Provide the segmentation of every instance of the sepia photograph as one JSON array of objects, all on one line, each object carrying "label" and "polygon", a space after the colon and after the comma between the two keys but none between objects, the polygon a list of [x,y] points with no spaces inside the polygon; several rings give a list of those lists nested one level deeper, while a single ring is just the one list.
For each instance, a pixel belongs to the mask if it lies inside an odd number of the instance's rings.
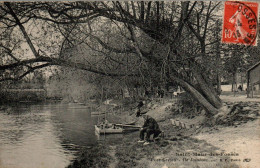
[{"label": "sepia photograph", "polygon": [[258,35],[259,31],[259,1],[248,0],[238,1],[231,0],[215,1],[206,0],[200,1],[176,0],[144,1],[139,0],[131,1],[88,0],[72,1],[8,1],[0,1],[0,168],[260,168],[260,49]]}]

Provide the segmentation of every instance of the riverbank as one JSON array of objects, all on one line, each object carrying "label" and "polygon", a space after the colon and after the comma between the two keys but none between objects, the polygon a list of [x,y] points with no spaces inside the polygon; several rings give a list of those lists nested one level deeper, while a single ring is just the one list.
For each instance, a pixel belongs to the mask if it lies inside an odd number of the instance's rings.
[{"label": "riverbank", "polygon": [[[235,168],[245,162],[245,151],[227,149],[228,145],[233,143],[232,138],[234,130],[248,130],[247,123],[252,125],[258,123],[259,109],[259,102],[250,100],[239,102],[235,101],[235,98],[230,97],[225,99],[223,111],[209,121],[202,113],[191,117],[186,115],[175,114],[169,107],[173,107],[173,100],[157,101],[150,102],[148,114],[157,120],[161,128],[165,133],[166,137],[157,142],[145,146],[137,143],[139,137],[138,132],[123,135],[119,140],[108,144],[105,139],[99,142],[99,146],[84,150],[80,156],[68,167],[108,167],[110,168],[135,167],[139,168],[144,167],[165,167],[188,168]],[[142,118],[136,118],[129,110],[128,112],[116,111],[114,117],[111,115],[111,120],[120,121],[127,118],[130,121],[135,119],[137,124],[142,124]],[[194,127],[187,129],[183,129],[173,126],[170,119],[177,119],[185,123],[194,123]],[[244,137],[243,131],[239,131],[241,133],[236,135],[237,139]],[[250,134],[247,134],[249,138],[245,143],[250,145]],[[230,140],[224,138],[229,133]],[[244,163],[243,166],[253,166],[250,164]],[[223,135],[220,139],[218,135]],[[236,147],[239,148],[239,142]],[[230,129],[233,131],[225,131]],[[208,138],[203,138],[204,136]]]}]

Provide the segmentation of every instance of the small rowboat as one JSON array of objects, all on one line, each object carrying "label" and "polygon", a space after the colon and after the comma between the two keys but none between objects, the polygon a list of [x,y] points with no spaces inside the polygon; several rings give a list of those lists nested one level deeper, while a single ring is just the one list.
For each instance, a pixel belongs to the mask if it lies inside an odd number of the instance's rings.
[{"label": "small rowboat", "polygon": [[105,115],[107,113],[105,112],[94,111],[90,113],[92,114],[90,115]]},{"label": "small rowboat", "polygon": [[137,131],[142,127],[132,125],[116,124],[109,124],[105,127],[104,125],[95,125],[95,132],[98,134],[118,134],[130,132]]},{"label": "small rowboat", "polygon": [[139,129],[142,127],[130,124],[115,124],[115,126],[118,126],[124,128],[135,128]]},{"label": "small rowboat", "polygon": [[120,134],[124,132],[124,129],[119,127],[114,126],[112,127],[103,127],[99,125],[95,125],[95,132],[98,134]]},{"label": "small rowboat", "polygon": [[116,124],[114,125],[120,127],[124,129],[124,132],[131,132],[140,130],[141,127],[139,126],[127,124]]},{"label": "small rowboat", "polygon": [[91,115],[99,115],[112,114],[112,112],[98,111],[93,111],[92,110]]}]

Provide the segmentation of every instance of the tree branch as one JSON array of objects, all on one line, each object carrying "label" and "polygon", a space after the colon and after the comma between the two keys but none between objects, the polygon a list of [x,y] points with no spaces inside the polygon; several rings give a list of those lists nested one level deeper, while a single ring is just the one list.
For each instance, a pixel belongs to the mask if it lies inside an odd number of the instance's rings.
[{"label": "tree branch", "polygon": [[40,69],[51,65],[53,64],[47,63],[45,64],[43,64],[38,66],[32,67],[27,71],[18,77],[12,78],[12,77],[0,79],[0,82],[4,81],[13,80],[17,81],[21,79],[30,73],[34,72],[35,70]]},{"label": "tree branch", "polygon": [[10,13],[15,20],[17,24],[22,32],[27,42],[33,53],[36,58],[40,56],[39,55],[36,50],[27,33],[24,27],[13,10],[10,4],[10,2],[4,2],[4,3],[7,7],[9,9]]},{"label": "tree branch", "polygon": [[210,13],[211,1],[210,1],[207,12],[206,17],[205,25],[203,34],[202,39],[205,39],[207,30],[208,23],[210,15]]},{"label": "tree branch", "polygon": [[88,66],[80,62],[74,62],[58,58],[54,58],[39,56],[41,57],[25,60],[18,62],[6,65],[2,65],[0,66],[0,70],[12,69],[17,67],[20,66],[25,66],[30,63],[45,62],[47,62],[51,64],[52,65],[56,65],[68,67],[84,70],[95,73],[107,76],[116,76],[114,77],[123,76],[137,76],[139,75],[134,73],[132,74],[117,73],[102,71],[104,70],[99,70],[90,66]]}]

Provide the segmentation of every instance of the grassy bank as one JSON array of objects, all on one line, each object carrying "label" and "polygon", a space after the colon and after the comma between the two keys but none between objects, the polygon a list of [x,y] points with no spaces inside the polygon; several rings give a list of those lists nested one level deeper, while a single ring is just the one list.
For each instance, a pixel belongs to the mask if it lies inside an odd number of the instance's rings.
[{"label": "grassy bank", "polygon": [[91,147],[93,148],[87,148],[82,150],[79,155],[77,159],[71,164],[67,167],[70,168],[91,168],[89,167],[105,168],[109,166],[109,165],[113,160],[113,158],[108,154],[110,153],[109,150],[110,150],[108,146],[107,147],[104,143],[100,143],[96,146]]},{"label": "grassy bank", "polygon": [[[173,137],[168,137],[167,139],[152,143],[150,145],[144,146],[143,144],[137,143],[138,138],[136,136],[139,134],[135,133],[134,134],[123,137],[121,143],[117,143],[111,144],[101,143],[96,147],[84,151],[80,156],[69,168],[77,168],[81,167],[88,168],[92,167],[99,168],[130,168],[134,167],[139,168],[159,168],[164,166],[178,168],[215,168],[213,167],[222,168],[239,168],[235,164],[222,162],[220,159],[224,160],[230,158],[223,156],[224,157],[195,156],[197,155],[213,153],[221,153],[219,149],[209,144],[204,141],[180,135]],[[184,156],[184,154],[189,155],[191,156]]]},{"label": "grassy bank", "polygon": [[[244,119],[244,116],[249,116],[255,113],[256,109],[259,104],[254,102],[248,103],[240,103],[240,105],[231,112],[220,117],[218,119],[214,126],[210,125],[202,125],[198,128],[195,127],[190,129],[182,129],[172,126],[169,118],[181,118],[181,115],[175,116],[171,110],[164,110],[173,102],[164,102],[160,104],[156,103],[153,104],[148,113],[150,115],[157,120],[161,128],[165,133],[165,138],[145,146],[142,144],[137,143],[139,136],[138,132],[123,135],[120,139],[114,142],[113,141],[108,143],[105,141],[100,142],[99,145],[91,149],[87,149],[68,167],[72,168],[77,167],[122,168],[130,168],[134,167],[139,168],[162,168],[160,167],[169,168],[238,168],[236,157],[222,149],[216,147],[202,140],[192,137],[198,133],[205,132],[209,133],[213,131],[217,132],[219,128],[235,125],[229,123],[239,123],[243,124],[244,120],[240,121],[238,116]],[[116,114],[115,121],[119,121],[129,115],[129,111],[125,112],[120,111],[115,113]],[[199,114],[191,119],[187,119],[187,121],[193,121],[204,122],[208,119],[202,117],[203,114]],[[232,108],[232,104],[225,103],[226,108]],[[248,110],[247,106],[253,107]],[[141,120],[137,122],[142,123]],[[246,120],[249,122],[252,120]]]}]

